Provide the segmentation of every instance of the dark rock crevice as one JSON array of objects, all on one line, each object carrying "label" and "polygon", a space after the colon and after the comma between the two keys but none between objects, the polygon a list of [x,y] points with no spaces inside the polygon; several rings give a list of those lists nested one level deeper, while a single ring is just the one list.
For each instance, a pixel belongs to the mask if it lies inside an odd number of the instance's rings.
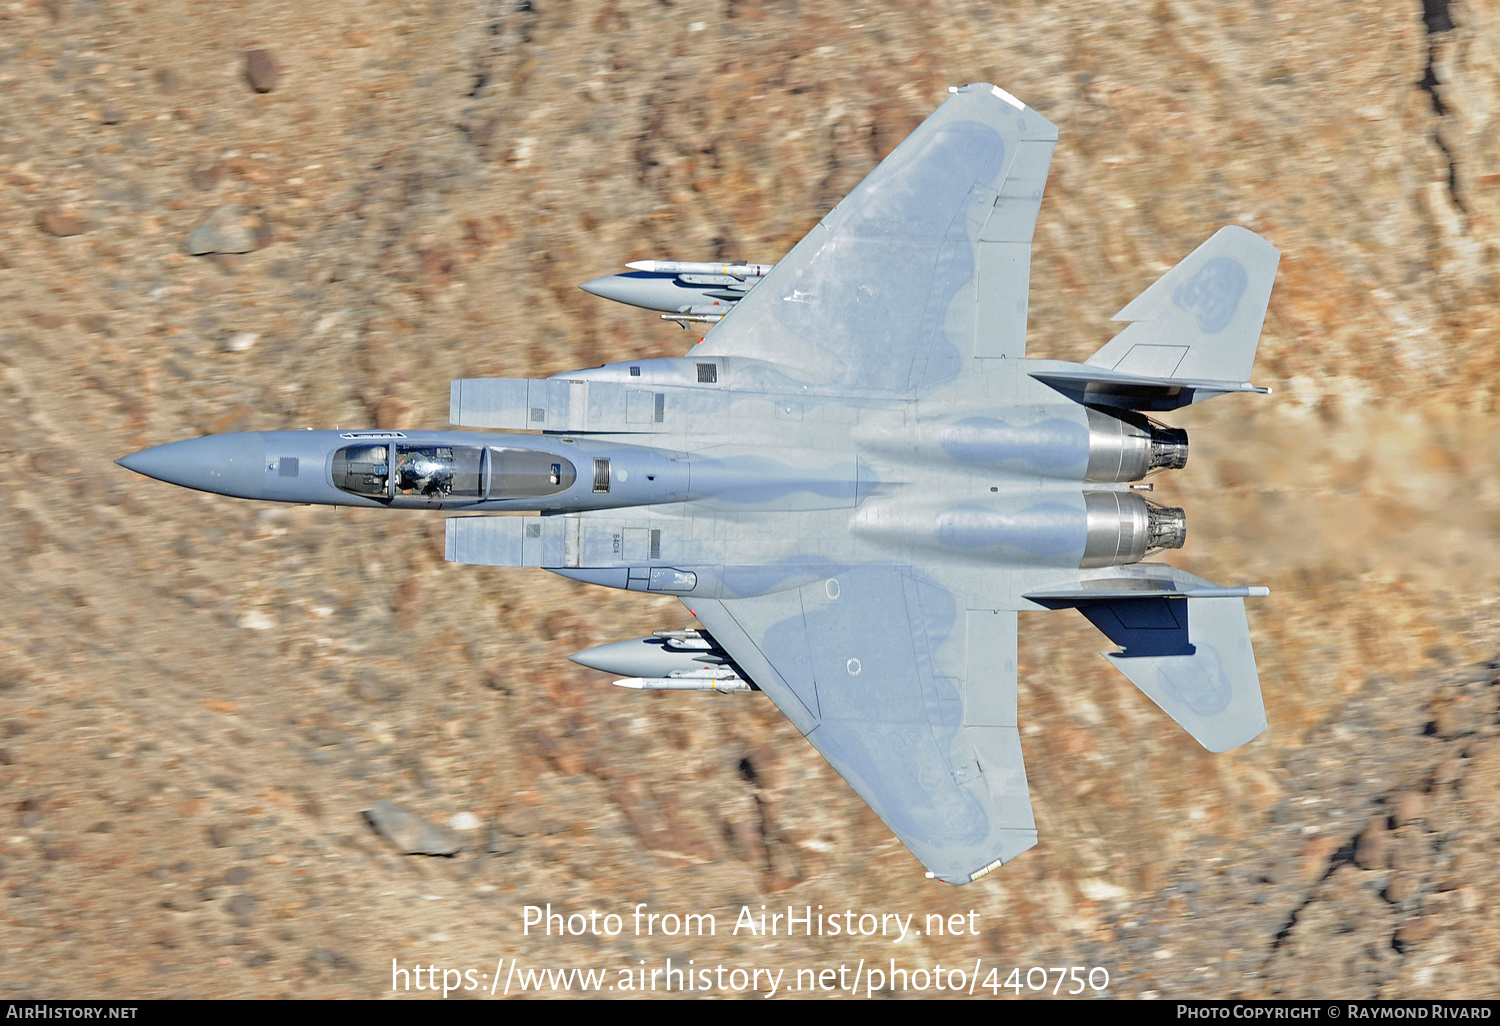
[{"label": "dark rock crevice", "polygon": [[[1417,84],[1429,97],[1435,114],[1440,118],[1447,116],[1447,108],[1442,99],[1439,80],[1436,73],[1437,51],[1440,44],[1439,37],[1456,29],[1451,13],[1451,0],[1422,0],[1424,24],[1428,35],[1428,58],[1423,77]],[[1455,205],[1467,217],[1467,211],[1460,192],[1455,155],[1445,142],[1440,128],[1433,135],[1434,143],[1444,155],[1448,171],[1448,188]]]}]

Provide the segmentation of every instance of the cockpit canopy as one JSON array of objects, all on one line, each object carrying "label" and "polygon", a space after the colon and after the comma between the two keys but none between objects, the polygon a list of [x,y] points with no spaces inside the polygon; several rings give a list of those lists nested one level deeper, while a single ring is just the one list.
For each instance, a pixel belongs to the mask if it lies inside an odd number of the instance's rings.
[{"label": "cockpit canopy", "polygon": [[355,445],[344,447],[335,453],[332,466],[333,482],[337,488],[359,495],[374,498],[389,498],[389,450],[386,444],[373,445]]},{"label": "cockpit canopy", "polygon": [[394,442],[390,443],[365,443],[346,446],[335,453],[332,464],[333,483],[339,489],[369,498],[424,503],[470,502],[544,497],[567,490],[576,480],[576,468],[567,458],[540,450]]},{"label": "cockpit canopy", "polygon": [[433,501],[452,499],[478,500],[484,498],[484,479],[483,474],[484,448],[469,446],[434,446],[399,444],[394,447],[394,491],[397,498],[418,498]]},{"label": "cockpit canopy", "polygon": [[564,457],[541,450],[497,448],[488,449],[490,456],[489,499],[510,499],[534,496],[540,497],[559,493],[571,487],[577,478],[575,466]]}]

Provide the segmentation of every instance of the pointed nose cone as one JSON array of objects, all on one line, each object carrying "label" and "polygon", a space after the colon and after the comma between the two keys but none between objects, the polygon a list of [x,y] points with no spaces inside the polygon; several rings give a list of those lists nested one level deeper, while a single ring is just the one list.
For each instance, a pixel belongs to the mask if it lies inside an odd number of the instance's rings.
[{"label": "pointed nose cone", "polygon": [[608,673],[620,672],[615,667],[627,664],[633,666],[638,659],[644,646],[642,641],[631,640],[613,643],[581,651],[568,656],[569,660],[586,667]]},{"label": "pointed nose cone", "polygon": [[632,283],[620,275],[611,275],[590,280],[578,285],[582,290],[595,296],[632,305],[635,294],[631,287]]},{"label": "pointed nose cone", "polygon": [[636,272],[596,278],[580,284],[581,289],[594,295],[617,302],[649,309],[676,310],[677,306],[692,299],[692,295],[679,295],[683,291],[676,286],[674,276]]},{"label": "pointed nose cone", "polygon": [[654,637],[616,642],[572,654],[567,658],[581,665],[628,678],[664,678],[673,673],[708,669],[720,664],[723,660],[705,651],[668,650],[660,639]]},{"label": "pointed nose cone", "polygon": [[125,468],[152,478],[189,488],[243,498],[261,498],[264,489],[266,449],[261,433],[233,433],[176,442],[143,450],[115,461]]}]

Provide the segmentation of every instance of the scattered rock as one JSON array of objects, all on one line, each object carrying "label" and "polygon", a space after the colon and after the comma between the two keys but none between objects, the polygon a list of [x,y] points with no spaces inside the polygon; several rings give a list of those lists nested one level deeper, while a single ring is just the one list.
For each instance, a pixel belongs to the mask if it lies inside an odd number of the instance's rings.
[{"label": "scattered rock", "polygon": [[1406,792],[1399,796],[1393,804],[1393,816],[1396,827],[1404,826],[1422,818],[1425,811],[1425,799],[1423,794],[1419,791],[1414,790]]},{"label": "scattered rock", "polygon": [[188,176],[190,184],[195,188],[201,191],[210,191],[219,183],[223,172],[222,165],[215,163],[195,165],[190,171]]},{"label": "scattered rock", "polygon": [[516,844],[505,832],[495,825],[491,825],[487,831],[485,852],[494,856],[507,854],[515,849]]},{"label": "scattered rock", "polygon": [[420,596],[420,578],[411,575],[397,589],[393,604],[393,611],[398,625],[404,629],[412,629],[419,620],[421,611]]},{"label": "scattered rock", "polygon": [[1357,865],[1366,870],[1380,868],[1388,864],[1390,840],[1385,816],[1371,817],[1366,829],[1359,835],[1355,845],[1354,860]]},{"label": "scattered rock", "polygon": [[0,765],[8,766],[14,764],[14,757],[9,749],[0,748]]},{"label": "scattered rock", "polygon": [[164,95],[172,95],[179,91],[180,81],[178,75],[170,68],[158,69],[155,77],[159,91]]},{"label": "scattered rock", "polygon": [[258,905],[258,901],[253,895],[245,894],[239,894],[228,902],[227,909],[240,923],[247,923],[254,914]]},{"label": "scattered rock", "polygon": [[540,818],[536,812],[527,806],[517,806],[498,815],[495,820],[498,828],[508,834],[519,837],[538,833],[541,828]]},{"label": "scattered rock", "polygon": [[47,211],[40,214],[37,219],[37,225],[43,231],[56,237],[66,237],[79,235],[89,231],[90,225],[79,214],[54,211]]},{"label": "scattered rock", "polygon": [[375,413],[376,427],[382,430],[400,430],[410,427],[410,418],[413,408],[411,403],[398,398],[388,398],[383,400],[376,406]]},{"label": "scattered rock", "polygon": [[78,324],[87,332],[91,334],[103,333],[108,325],[108,319],[102,314],[88,314],[78,317]]},{"label": "scattered rock", "polygon": [[306,967],[309,972],[314,975],[325,969],[341,969],[347,964],[347,960],[337,953],[327,948],[321,948],[313,951],[306,961]]},{"label": "scattered rock", "polygon": [[[242,430],[252,421],[254,410],[243,403],[238,403],[208,422],[206,433],[217,434],[228,433]],[[269,617],[265,617],[265,626],[258,629],[269,629],[272,624]],[[236,623],[242,627],[251,626],[242,619]]]},{"label": "scattered rock", "polygon": [[404,693],[401,686],[376,675],[366,673],[361,675],[355,686],[356,697],[365,702],[393,702],[399,700]]},{"label": "scattered rock", "polygon": [[257,333],[251,332],[239,332],[227,337],[222,346],[223,351],[233,353],[249,351],[255,345],[259,337]]},{"label": "scattered rock", "polygon": [[238,273],[246,258],[241,254],[219,253],[207,254],[208,259],[226,275],[232,275]]},{"label": "scattered rock", "polygon": [[372,827],[383,837],[404,853],[451,856],[464,849],[464,841],[456,832],[430,822],[386,800],[374,804],[364,813]]},{"label": "scattered rock", "polygon": [[280,71],[274,56],[268,49],[254,49],[246,52],[246,77],[253,89],[258,93],[268,93],[278,85]]},{"label": "scattered rock", "polygon": [[1396,931],[1393,940],[1396,947],[1404,953],[1415,945],[1431,936],[1435,930],[1437,925],[1433,918],[1428,916],[1420,916],[1405,923]]},{"label": "scattered rock", "polygon": [[125,121],[125,114],[123,108],[114,102],[107,102],[100,109],[100,122],[105,125],[117,125]]},{"label": "scattered rock", "polygon": [[557,610],[550,613],[542,620],[540,627],[543,634],[548,640],[557,640],[562,639],[570,641],[576,639],[581,625],[571,613],[561,610]]},{"label": "scattered rock", "polygon": [[264,223],[260,218],[248,216],[235,204],[224,204],[212,211],[189,235],[187,246],[188,252],[193,255],[205,255],[213,253],[239,254],[251,252],[261,247],[264,241]]},{"label": "scattered rock", "polygon": [[1441,738],[1453,738],[1473,733],[1485,720],[1485,712],[1475,700],[1467,695],[1460,695],[1454,699],[1441,703],[1434,711],[1433,716],[1428,728],[1429,732]]},{"label": "scattered rock", "polygon": [[1383,893],[1386,900],[1394,904],[1402,902],[1417,894],[1417,885],[1410,876],[1399,873],[1391,877]]},{"label": "scattered rock", "polygon": [[412,751],[404,761],[407,767],[411,771],[414,782],[426,793],[432,794],[437,791],[432,777],[425,765],[421,753]]},{"label": "scattered rock", "polygon": [[1305,882],[1312,882],[1318,880],[1328,871],[1329,859],[1343,846],[1337,837],[1326,835],[1313,839],[1304,846],[1301,855],[1300,875]]},{"label": "scattered rock", "polygon": [[232,886],[238,886],[242,885],[249,880],[252,874],[248,868],[241,866],[237,866],[232,868],[227,872],[225,877],[226,883]]},{"label": "scattered rock", "polygon": [[450,818],[449,825],[455,831],[470,831],[478,828],[480,824],[479,818],[470,812],[457,812]]},{"label": "scattered rock", "polygon": [[329,728],[315,728],[309,731],[308,737],[310,742],[319,747],[336,747],[344,741],[347,735],[338,730]]},{"label": "scattered rock", "polygon": [[222,825],[214,825],[209,828],[208,833],[208,838],[211,844],[215,847],[222,848],[228,847],[233,843],[230,829]]}]

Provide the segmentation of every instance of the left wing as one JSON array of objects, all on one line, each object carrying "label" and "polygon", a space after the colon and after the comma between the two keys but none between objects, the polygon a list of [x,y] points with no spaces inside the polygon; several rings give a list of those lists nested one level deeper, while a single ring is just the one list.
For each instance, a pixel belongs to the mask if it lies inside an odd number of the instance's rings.
[{"label": "left wing", "polygon": [[704,340],[694,354],[753,357],[800,371],[819,386],[908,394],[919,393],[957,377],[974,358],[1024,357],[1031,240],[1058,130],[1052,123],[994,85],[978,84],[961,87],[824,218]]},{"label": "left wing", "polygon": [[691,602],[691,609],[715,639],[935,876],[951,883],[968,883],[1033,846],[1037,839],[1017,729],[1015,611],[966,610],[947,589],[901,566],[859,566],[797,589],[737,600]]}]

